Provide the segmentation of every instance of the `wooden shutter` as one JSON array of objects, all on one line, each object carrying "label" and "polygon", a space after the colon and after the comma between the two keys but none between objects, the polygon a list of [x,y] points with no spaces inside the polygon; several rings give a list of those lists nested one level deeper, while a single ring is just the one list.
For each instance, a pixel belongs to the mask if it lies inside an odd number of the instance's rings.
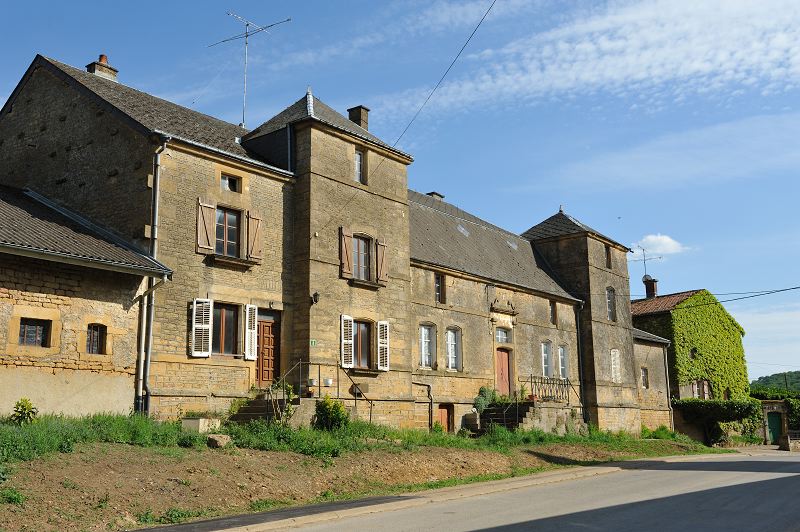
[{"label": "wooden shutter", "polygon": [[342,315],[341,318],[341,368],[354,368],[354,324],[352,316]]},{"label": "wooden shutter", "polygon": [[390,326],[388,321],[377,321],[377,369],[383,371],[388,371],[390,368],[390,359],[389,332]]},{"label": "wooden shutter", "polygon": [[198,197],[197,229],[196,233],[197,239],[196,246],[196,252],[204,254],[213,254],[215,250],[216,239],[215,234],[215,226],[216,206],[205,203]]},{"label": "wooden shutter", "polygon": [[206,358],[210,356],[212,348],[213,320],[213,301],[209,299],[199,299],[194,299],[192,315],[192,336],[191,357],[202,357]]},{"label": "wooden shutter", "polygon": [[244,336],[244,356],[245,360],[257,360],[257,339],[258,335],[257,331],[258,317],[258,308],[254,305],[245,305]]},{"label": "wooden shutter", "polygon": [[385,285],[388,281],[388,262],[386,259],[386,245],[385,241],[376,240],[376,276],[378,284]]},{"label": "wooden shutter", "polygon": [[260,261],[263,257],[263,242],[262,219],[251,211],[248,211],[247,218],[247,258],[256,261]]},{"label": "wooden shutter", "polygon": [[352,232],[343,226],[340,230],[340,254],[341,276],[345,278],[352,278],[353,274],[352,257]]}]

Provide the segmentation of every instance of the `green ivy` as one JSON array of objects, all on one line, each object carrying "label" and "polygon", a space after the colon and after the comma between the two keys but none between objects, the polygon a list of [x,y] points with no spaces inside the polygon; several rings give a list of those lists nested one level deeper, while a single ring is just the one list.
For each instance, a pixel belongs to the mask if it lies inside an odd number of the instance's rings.
[{"label": "green ivy", "polygon": [[800,399],[796,398],[786,398],[785,400],[787,407],[788,411],[787,415],[788,419],[788,425],[790,430],[800,430]]},{"label": "green ivy", "polygon": [[[672,312],[635,318],[634,326],[671,340],[668,353],[671,364],[670,373],[671,382],[684,386],[696,380],[707,380],[711,387],[713,398],[723,399],[726,390],[730,390],[732,400],[746,400],[749,395],[749,385],[742,341],[744,330],[724,308],[712,294],[705,290],[701,290],[676,306]],[[696,349],[697,358],[691,359],[692,349]]]},{"label": "green ivy", "polygon": [[703,427],[708,443],[714,444],[721,443],[730,438],[731,432],[740,432],[748,437],[755,434],[762,418],[762,406],[759,400],[751,398],[743,400],[712,400],[694,399],[672,400],[673,408],[680,410],[685,420],[691,423],[696,423]]}]

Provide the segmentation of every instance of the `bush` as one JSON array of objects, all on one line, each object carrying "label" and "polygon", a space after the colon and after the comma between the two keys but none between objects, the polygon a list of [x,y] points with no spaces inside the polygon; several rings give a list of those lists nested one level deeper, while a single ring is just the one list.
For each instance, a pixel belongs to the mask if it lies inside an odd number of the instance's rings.
[{"label": "bush", "polygon": [[488,387],[483,386],[479,390],[478,394],[473,401],[473,405],[479,414],[483,412],[490,405],[498,403],[500,398],[496,390]]},{"label": "bush", "polygon": [[785,401],[787,406],[788,412],[788,425],[790,430],[800,430],[800,399],[794,398],[786,398]]},{"label": "bush", "polygon": [[19,425],[33,423],[38,415],[38,408],[36,408],[28,398],[20,398],[15,404],[13,412],[10,417],[11,421]]},{"label": "bush", "polygon": [[24,495],[17,490],[13,488],[5,488],[0,491],[0,502],[8,504],[22,505],[25,502],[26,498]]},{"label": "bush", "polygon": [[713,444],[726,444],[729,440],[730,426],[726,427],[724,423],[739,422],[738,427],[741,431],[742,422],[761,416],[761,403],[757,399],[749,398],[745,400],[714,400],[694,399],[672,400],[673,407],[680,410],[686,420],[691,423],[697,423],[703,427],[708,443]]},{"label": "bush", "polygon": [[349,422],[349,415],[342,403],[334,400],[327,395],[321,400],[317,401],[315,411],[314,427],[321,430],[336,430],[347,426]]},{"label": "bush", "polygon": [[439,421],[435,422],[431,428],[431,432],[438,433],[440,434],[445,432],[444,427]]}]

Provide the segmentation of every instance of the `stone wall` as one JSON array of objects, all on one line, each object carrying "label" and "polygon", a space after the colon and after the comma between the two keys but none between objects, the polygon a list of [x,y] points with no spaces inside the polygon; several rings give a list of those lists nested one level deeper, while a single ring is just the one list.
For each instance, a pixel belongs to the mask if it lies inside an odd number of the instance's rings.
[{"label": "stone wall", "polygon": [[[127,413],[133,408],[134,374],[136,370],[138,305],[133,302],[142,284],[141,277],[0,254],[0,415],[8,415],[19,397],[27,397],[44,413],[62,413],[68,415],[80,415],[104,411]],[[19,346],[20,318],[51,320],[51,333],[48,347]],[[89,323],[99,323],[108,327],[104,354],[90,354],[86,352],[86,330]]]},{"label": "stone wall", "polygon": [[[633,345],[636,365],[640,372],[640,379],[638,389],[638,399],[641,411],[642,425],[650,429],[655,429],[662,425],[671,429],[672,425],[670,401],[670,396],[667,384],[665,361],[665,350],[664,345],[635,340]],[[648,375],[648,386],[646,389],[641,380],[641,368],[646,368]]]}]

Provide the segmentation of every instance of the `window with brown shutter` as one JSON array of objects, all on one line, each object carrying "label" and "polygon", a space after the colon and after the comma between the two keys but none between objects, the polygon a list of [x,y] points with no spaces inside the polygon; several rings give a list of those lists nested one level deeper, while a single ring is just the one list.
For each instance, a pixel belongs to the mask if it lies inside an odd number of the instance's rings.
[{"label": "window with brown shutter", "polygon": [[215,250],[216,254],[231,257],[239,257],[240,230],[241,224],[239,211],[218,207],[216,210],[216,233]]},{"label": "window with brown shutter", "polygon": [[377,282],[382,285],[386,285],[388,281],[389,275],[388,261],[386,253],[386,245],[385,241],[376,240],[376,272]]},{"label": "window with brown shutter", "polygon": [[351,252],[353,235],[347,228],[343,227],[340,230],[340,260],[341,276],[345,278],[352,278],[353,274],[352,259],[352,254]]},{"label": "window with brown shutter", "polygon": [[247,259],[255,261],[260,261],[263,257],[263,244],[262,219],[256,215],[252,211],[247,214],[247,240],[248,244],[247,249]]},{"label": "window with brown shutter", "polygon": [[370,239],[360,236],[354,236],[352,240],[353,250],[353,278],[355,279],[367,281],[371,280],[370,249]]},{"label": "window with brown shutter", "polygon": [[215,227],[216,207],[203,201],[198,197],[197,227],[196,236],[197,237],[196,248],[197,253],[208,254],[213,254],[215,249],[215,243],[216,239],[215,232]]}]

